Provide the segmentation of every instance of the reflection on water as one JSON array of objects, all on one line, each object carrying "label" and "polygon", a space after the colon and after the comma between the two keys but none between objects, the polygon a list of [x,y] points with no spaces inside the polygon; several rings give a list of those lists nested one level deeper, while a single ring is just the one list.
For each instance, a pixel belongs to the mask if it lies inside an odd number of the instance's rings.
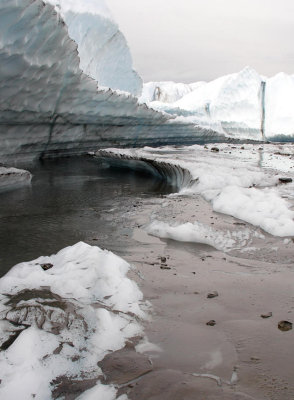
[{"label": "reflection on water", "polygon": [[[94,237],[98,237],[97,245],[112,249],[112,242],[116,232],[120,227],[114,225],[111,219],[111,211],[114,207],[122,212],[132,202],[141,197],[152,196],[167,193],[171,190],[165,183],[150,176],[144,176],[133,172],[107,168],[96,160],[84,157],[56,160],[48,160],[29,169],[33,174],[32,186],[0,194],[0,276],[4,274],[16,263],[33,259],[41,255],[50,255],[64,247],[82,240],[86,241]],[[101,217],[105,214],[109,215],[107,219]]]}]

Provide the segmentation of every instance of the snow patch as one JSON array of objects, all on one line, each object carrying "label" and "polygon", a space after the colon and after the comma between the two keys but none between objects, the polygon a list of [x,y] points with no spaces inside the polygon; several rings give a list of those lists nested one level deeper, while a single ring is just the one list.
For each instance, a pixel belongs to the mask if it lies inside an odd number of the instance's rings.
[{"label": "snow patch", "polygon": [[[81,242],[69,247],[50,257],[40,257],[34,261],[22,263],[15,266],[0,280],[0,317],[7,322],[1,325],[4,338],[1,342],[3,347],[4,341],[18,328],[18,333],[7,349],[3,348],[0,354],[1,381],[0,386],[0,397],[10,399],[46,399],[51,398],[51,391],[58,386],[57,379],[64,377],[69,380],[98,379],[102,372],[97,365],[108,353],[123,348],[127,339],[142,334],[142,328],[138,320],[146,316],[141,308],[142,294],[135,283],[126,276],[130,267],[128,263],[108,251]],[[99,394],[103,395],[105,399],[116,399],[116,389],[98,383],[95,387],[82,395],[81,399],[90,399]]]}]

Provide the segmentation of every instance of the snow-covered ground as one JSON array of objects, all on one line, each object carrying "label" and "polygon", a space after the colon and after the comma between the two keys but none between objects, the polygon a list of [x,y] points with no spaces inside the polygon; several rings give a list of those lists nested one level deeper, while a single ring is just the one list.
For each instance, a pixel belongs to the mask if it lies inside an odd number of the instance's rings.
[{"label": "snow-covered ground", "polygon": [[[283,237],[294,236],[294,197],[293,193],[294,185],[294,146],[267,144],[261,146],[252,144],[240,145],[221,144],[217,145],[184,147],[180,148],[165,147],[157,149],[146,148],[142,149],[109,149],[96,152],[100,156],[118,158],[127,162],[133,162],[137,160],[146,164],[148,169],[156,174],[160,174],[177,186],[178,195],[200,195],[211,204],[214,211],[230,215],[262,229],[272,235]],[[225,249],[229,247],[233,247],[247,237],[247,233],[237,234],[212,232],[210,227],[188,223],[177,227],[153,221],[148,231],[161,237],[167,237],[187,241],[194,241],[210,244],[217,248]],[[283,178],[289,178],[289,183],[283,183]]]},{"label": "snow-covered ground", "polygon": [[293,76],[280,73],[270,79],[258,74],[254,69],[247,67],[240,72],[224,76],[209,82],[197,82],[189,85],[171,82],[151,82],[144,84],[143,91],[140,101],[145,102],[152,108],[178,116],[177,120],[191,122],[198,126],[213,130],[231,137],[258,140],[263,138],[262,131],[267,139],[294,139],[294,80]]},{"label": "snow-covered ground", "polygon": [[[68,380],[98,379],[103,374],[97,364],[109,353],[123,348],[127,339],[143,334],[139,320],[146,317],[143,307],[142,294],[135,283],[126,276],[130,265],[119,257],[105,250],[80,242],[75,245],[64,249],[55,255],[41,257],[35,260],[15,265],[0,281],[0,337],[1,341],[0,366],[1,374],[0,397],[4,399],[52,399],[52,392],[64,377]],[[80,398],[86,400],[95,398],[111,400],[116,398],[116,388],[110,385],[106,386],[98,382],[95,387],[82,394]]]}]

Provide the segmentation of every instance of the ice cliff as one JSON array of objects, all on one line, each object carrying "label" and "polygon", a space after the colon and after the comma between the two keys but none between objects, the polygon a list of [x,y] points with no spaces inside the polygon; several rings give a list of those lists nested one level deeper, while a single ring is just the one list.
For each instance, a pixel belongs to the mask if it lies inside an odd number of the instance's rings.
[{"label": "ice cliff", "polygon": [[112,16],[106,5],[104,0],[45,0],[55,6],[55,10],[61,15],[67,26],[69,35],[78,44],[78,51],[80,59],[80,67],[84,73],[98,81],[99,85],[128,92],[134,95],[141,95],[142,85],[142,80],[138,74],[132,69],[132,57],[125,38]]},{"label": "ice cliff", "polygon": [[119,94],[111,90],[103,90],[98,87],[97,81],[83,73],[79,67],[80,61],[76,43],[69,37],[67,27],[59,13],[56,12],[53,6],[40,0],[1,0],[0,7],[0,134],[1,141],[0,152],[1,161],[39,157],[43,154],[80,153],[95,148],[99,145],[114,143],[134,143],[143,131],[148,131],[145,137],[157,134],[150,131],[150,126],[159,126],[169,118],[157,112],[149,109],[144,105],[139,105],[135,97],[125,94]]},{"label": "ice cliff", "polygon": [[[194,124],[178,121],[172,116],[147,107],[130,94],[100,86],[99,75],[97,80],[83,72],[81,68],[90,74],[98,57],[93,48],[88,48],[88,56],[83,53],[89,44],[87,40],[93,44],[96,33],[101,31],[101,40],[105,41],[112,29],[117,32],[117,26],[112,22],[102,2],[89,2],[66,1],[54,5],[38,0],[1,0],[0,7],[0,162],[6,162],[64,155],[81,154],[101,147],[118,146],[134,146],[194,143],[205,136],[215,141],[220,134],[201,128],[195,128]],[[120,47],[115,40],[122,40],[121,34],[117,33],[114,39],[105,43],[103,57],[100,66],[114,80],[121,80],[119,72],[115,65],[125,68],[130,57],[125,41]],[[70,36],[73,31],[82,39],[78,45]],[[130,91],[134,82],[133,75],[126,80]],[[120,59],[121,54],[126,59],[125,63]],[[67,19],[71,29],[65,22],[63,18]],[[118,64],[112,62],[117,56]],[[86,35],[86,23],[89,28]],[[88,14],[84,13],[87,6]]]},{"label": "ice cliff", "polygon": [[271,78],[260,76],[253,68],[247,67],[240,72],[224,76],[210,82],[199,82],[191,85],[168,82],[151,82],[144,85],[143,92],[140,101],[145,102],[155,109],[176,115],[178,120],[189,121],[197,126],[213,130],[231,137],[261,140],[263,135],[268,139],[293,140],[294,134],[294,80],[292,76],[281,73]]}]

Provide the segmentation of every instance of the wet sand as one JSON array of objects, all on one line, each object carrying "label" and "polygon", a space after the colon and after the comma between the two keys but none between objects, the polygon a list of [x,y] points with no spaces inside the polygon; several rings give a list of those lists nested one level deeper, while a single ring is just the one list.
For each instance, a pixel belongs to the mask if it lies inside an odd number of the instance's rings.
[{"label": "wet sand", "polygon": [[[134,400],[197,399],[203,400],[222,399],[255,399],[288,400],[294,398],[294,361],[293,330],[283,332],[278,329],[278,323],[282,320],[293,322],[294,303],[293,254],[293,240],[286,241],[264,234],[264,239],[254,238],[248,251],[235,251],[230,254],[218,251],[209,246],[158,239],[147,234],[144,227],[153,218],[168,221],[200,221],[218,228],[234,230],[245,227],[238,220],[212,211],[209,204],[200,198],[173,198],[163,197],[154,201],[142,200],[122,216],[118,223],[129,228],[129,237],[123,257],[137,269],[130,275],[138,283],[146,299],[153,303],[152,320],[145,323],[145,332],[150,342],[160,347],[161,351],[144,351],[153,369],[142,376],[121,388],[121,393],[127,393],[129,398]],[[207,298],[208,293],[218,291],[218,297]],[[270,318],[262,318],[261,314],[273,313]],[[215,321],[214,327],[206,324],[211,320]],[[252,231],[257,229],[246,224]]]}]

